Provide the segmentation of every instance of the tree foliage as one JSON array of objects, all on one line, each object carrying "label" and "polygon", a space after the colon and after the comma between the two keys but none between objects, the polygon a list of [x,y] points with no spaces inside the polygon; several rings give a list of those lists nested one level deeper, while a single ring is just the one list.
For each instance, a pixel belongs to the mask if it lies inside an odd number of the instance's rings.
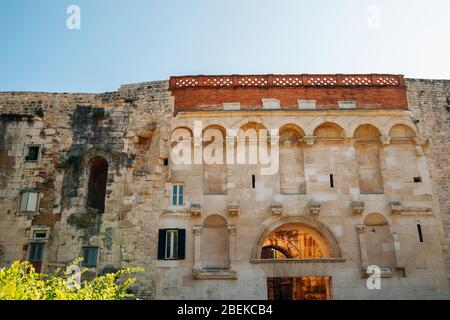
[{"label": "tree foliage", "polygon": [[114,273],[109,273],[81,283],[76,281],[76,275],[67,270],[73,270],[74,265],[80,271],[79,276],[88,270],[80,266],[81,257],[70,264],[71,268],[64,270],[59,268],[50,274],[43,274],[37,273],[32,265],[28,261],[22,262],[16,261],[9,267],[0,268],[0,300],[119,300],[134,297],[127,293],[130,286],[135,282],[135,278],[131,277],[132,273],[143,271],[143,268],[128,268],[120,270]]}]

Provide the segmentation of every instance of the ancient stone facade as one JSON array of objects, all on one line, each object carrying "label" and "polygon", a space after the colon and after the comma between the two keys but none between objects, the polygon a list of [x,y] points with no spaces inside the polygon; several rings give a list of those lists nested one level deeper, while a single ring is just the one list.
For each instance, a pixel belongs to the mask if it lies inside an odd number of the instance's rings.
[{"label": "ancient stone facade", "polygon": [[[199,76],[173,77],[168,81],[124,85],[116,92],[100,94],[0,93],[0,264],[27,259],[45,273],[82,255],[94,274],[101,274],[121,267],[138,266],[145,268],[134,288],[139,296],[150,299],[305,299],[356,299],[449,298],[450,252],[449,244],[450,184],[450,82],[442,80],[417,80],[395,75],[270,75],[266,76]],[[260,161],[262,144],[277,158],[277,171],[266,173],[267,164],[247,161],[255,154]],[[381,289],[369,290],[366,283],[376,265],[381,278]],[[204,161],[204,150],[213,152],[215,162]],[[175,161],[177,154],[187,161]]]}]

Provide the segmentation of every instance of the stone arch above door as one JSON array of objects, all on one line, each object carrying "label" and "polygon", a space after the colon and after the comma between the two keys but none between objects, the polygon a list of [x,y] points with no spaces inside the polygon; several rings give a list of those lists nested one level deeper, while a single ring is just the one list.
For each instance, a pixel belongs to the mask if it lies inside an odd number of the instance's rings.
[{"label": "stone arch above door", "polygon": [[280,218],[267,225],[261,230],[253,247],[252,252],[251,259],[261,259],[261,252],[265,241],[268,237],[271,232],[284,225],[291,224],[295,224],[302,225],[313,230],[322,236],[324,240],[325,240],[330,252],[329,253],[330,258],[341,258],[341,251],[338,242],[335,237],[331,231],[325,224],[310,217],[303,216],[301,217],[286,217]]}]

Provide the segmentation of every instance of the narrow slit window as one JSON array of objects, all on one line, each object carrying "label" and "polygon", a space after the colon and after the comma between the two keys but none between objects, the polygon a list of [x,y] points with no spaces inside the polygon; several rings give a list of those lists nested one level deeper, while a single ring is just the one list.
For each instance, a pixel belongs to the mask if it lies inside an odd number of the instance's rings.
[{"label": "narrow slit window", "polygon": [[419,239],[419,240],[421,243],[424,242],[423,238],[423,234],[421,224],[417,224],[417,228]]},{"label": "narrow slit window", "polygon": [[255,189],[256,187],[256,176],[254,175],[252,175],[252,188]]},{"label": "narrow slit window", "polygon": [[334,178],[333,174],[330,174],[330,187],[333,188],[334,188]]}]

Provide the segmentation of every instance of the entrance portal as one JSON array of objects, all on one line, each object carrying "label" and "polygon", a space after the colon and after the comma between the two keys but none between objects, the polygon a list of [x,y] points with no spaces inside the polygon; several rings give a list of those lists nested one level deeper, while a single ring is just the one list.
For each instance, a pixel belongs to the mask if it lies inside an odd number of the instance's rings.
[{"label": "entrance portal", "polygon": [[267,277],[268,300],[331,300],[331,277]]}]

